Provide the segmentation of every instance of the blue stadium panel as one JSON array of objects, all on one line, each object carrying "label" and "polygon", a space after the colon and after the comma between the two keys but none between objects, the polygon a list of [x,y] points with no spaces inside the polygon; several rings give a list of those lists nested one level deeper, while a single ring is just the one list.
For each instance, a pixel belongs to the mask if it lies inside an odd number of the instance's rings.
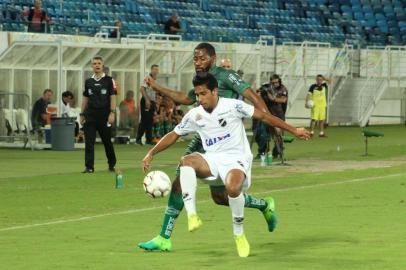
[{"label": "blue stadium panel", "polygon": [[[406,2],[401,0],[276,0],[269,1],[245,0],[141,0],[137,1],[131,0],[64,0],[62,6],[58,0],[43,1],[43,7],[48,13],[54,23],[54,32],[58,33],[94,35],[100,25],[113,25],[115,20],[121,20],[123,24],[122,34],[147,34],[151,32],[163,33],[163,27],[173,11],[177,12],[181,19],[181,25],[185,32],[182,37],[186,40],[202,40],[232,42],[254,42],[262,35],[272,35],[276,37],[278,42],[311,40],[341,44],[346,40],[350,40],[363,44],[383,45],[388,44],[404,44],[406,39]],[[0,22],[4,30],[11,31],[24,31],[24,22],[17,16],[13,16],[6,0],[1,0]],[[31,0],[14,0],[14,7],[21,11],[31,5]]]}]

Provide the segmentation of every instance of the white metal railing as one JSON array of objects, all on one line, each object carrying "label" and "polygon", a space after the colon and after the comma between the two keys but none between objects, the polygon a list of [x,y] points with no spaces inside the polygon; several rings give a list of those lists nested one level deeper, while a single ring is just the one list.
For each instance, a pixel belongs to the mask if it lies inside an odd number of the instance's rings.
[{"label": "white metal railing", "polygon": [[406,77],[406,73],[404,72],[406,69],[406,46],[389,46],[387,47],[388,53],[388,75],[389,79],[398,81],[397,82],[397,87],[401,87],[400,83],[401,79],[405,79]]},{"label": "white metal railing", "polygon": [[387,61],[390,54],[390,48],[385,46],[385,49],[381,51],[381,55],[374,65],[368,68],[367,77],[362,87],[359,92],[357,100],[358,100],[358,121],[360,126],[362,127],[366,125],[373,110],[383,94],[389,85],[389,76],[388,69],[385,69],[385,64],[387,64]]},{"label": "white metal railing", "polygon": [[314,76],[319,73],[326,74],[329,72],[330,62],[330,43],[304,41],[303,43],[291,42],[283,43],[282,49],[284,53],[288,52],[292,52],[292,47],[294,51],[294,55],[290,57],[290,61],[282,71],[282,79],[289,92],[288,111],[289,111],[296,99],[306,86],[306,78],[309,76]]},{"label": "white metal railing", "polygon": [[[295,46],[295,52],[290,62],[287,66],[283,71],[281,78],[289,92],[288,107],[288,112],[305,84],[305,80],[304,69],[303,57],[305,42],[302,43],[299,43],[301,47],[297,47],[298,43],[284,43],[283,46]],[[283,49],[284,53],[286,50],[284,47]]]},{"label": "white metal railing", "polygon": [[349,77],[352,77],[351,70],[353,50],[353,46],[351,45],[345,44],[341,50],[337,52],[335,59],[332,64],[329,71],[328,76],[330,80],[329,85],[329,93],[328,102],[330,106],[338,94]]},{"label": "white metal railing", "polygon": [[146,42],[153,43],[166,43],[176,41],[182,41],[182,37],[181,35],[177,35],[163,34],[149,33],[151,34],[129,34],[124,38],[121,39],[121,43],[125,44],[134,43]]},{"label": "white metal railing", "polygon": [[[255,80],[257,88],[259,88],[261,84],[261,79],[263,78],[263,74],[269,75],[271,72],[275,72],[276,68],[276,41],[274,36],[268,35],[261,35],[259,39],[255,44],[251,45],[250,51],[246,53],[243,59],[239,65],[237,65],[237,69],[246,69],[249,63],[255,63],[254,71],[256,69],[255,76]],[[267,45],[270,40],[273,45]],[[266,75],[267,79],[270,77]]]}]

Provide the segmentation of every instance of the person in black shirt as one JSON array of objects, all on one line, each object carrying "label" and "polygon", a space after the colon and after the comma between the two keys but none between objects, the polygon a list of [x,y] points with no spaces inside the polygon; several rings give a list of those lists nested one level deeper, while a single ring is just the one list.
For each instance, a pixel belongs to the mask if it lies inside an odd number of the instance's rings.
[{"label": "person in black shirt", "polygon": [[116,110],[116,93],[115,84],[112,78],[106,75],[103,71],[103,59],[99,56],[94,56],[91,62],[92,68],[94,73],[93,76],[85,81],[85,88],[83,93],[83,97],[81,111],[80,120],[83,126],[85,137],[85,168],[84,173],[94,173],[94,147],[96,136],[96,131],[98,132],[104,145],[110,171],[115,171],[116,159],[113,145],[111,141],[111,126],[114,122]]},{"label": "person in black shirt", "polygon": [[122,22],[118,20],[116,22],[115,20],[114,26],[119,28],[116,28],[110,33],[109,38],[119,38],[123,36],[121,32],[122,24]]},{"label": "person in black shirt", "polygon": [[173,13],[171,17],[165,24],[164,28],[165,34],[171,34],[173,35],[184,32],[184,31],[180,25],[179,20],[177,13]]},{"label": "person in black shirt", "polygon": [[[288,96],[288,92],[286,88],[282,83],[281,78],[276,73],[270,77],[270,83],[265,84],[261,86],[260,90],[260,94],[268,108],[271,114],[285,121],[285,115],[287,107]],[[275,145],[272,151],[272,154],[274,158],[278,157],[283,149],[283,140],[281,140],[282,131],[276,128],[271,130],[272,134],[275,141]],[[268,141],[263,140],[259,140],[262,144],[258,142],[259,148],[259,154],[261,153],[260,151],[261,149],[263,154]]]},{"label": "person in black shirt", "polygon": [[33,130],[38,130],[42,127],[44,127],[47,123],[47,107],[50,103],[53,97],[53,91],[50,89],[45,89],[43,93],[43,96],[35,102],[32,110],[31,119]]}]

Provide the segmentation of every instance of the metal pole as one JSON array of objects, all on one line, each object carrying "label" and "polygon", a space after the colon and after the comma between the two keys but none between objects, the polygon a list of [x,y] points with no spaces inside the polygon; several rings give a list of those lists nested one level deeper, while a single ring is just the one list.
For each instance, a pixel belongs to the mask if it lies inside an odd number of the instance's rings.
[{"label": "metal pole", "polygon": [[146,46],[147,45],[143,44],[143,47],[140,52],[140,86],[141,84],[142,86],[145,75],[145,70],[146,62],[145,64],[146,59],[146,55],[147,51]]},{"label": "metal pole", "polygon": [[256,89],[260,87],[261,85],[261,56],[260,51],[259,51],[256,58],[257,58],[256,73]]},{"label": "metal pole", "polygon": [[[10,89],[11,93],[14,93],[15,91],[15,70],[13,69],[11,69],[10,80]],[[11,113],[12,117],[13,115],[12,111],[13,109],[13,105],[14,97],[15,96],[11,95],[9,97],[9,109]]]},{"label": "metal pole", "polygon": [[57,93],[57,99],[56,103],[57,107],[57,116],[60,117],[61,115],[61,110],[62,90],[62,83],[63,77],[62,79],[63,71],[63,59],[62,42],[63,41],[59,40],[57,45],[58,61],[57,80],[57,88],[58,86]]}]

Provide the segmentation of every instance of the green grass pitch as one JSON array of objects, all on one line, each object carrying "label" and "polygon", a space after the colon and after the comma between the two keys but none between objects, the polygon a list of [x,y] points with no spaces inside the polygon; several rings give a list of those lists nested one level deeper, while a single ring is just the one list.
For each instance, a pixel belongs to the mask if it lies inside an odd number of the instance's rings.
[{"label": "green grass pitch", "polygon": [[[0,269],[8,270],[87,269],[132,269],[304,269],[380,269],[406,270],[406,126],[370,127],[370,130],[385,132],[385,137],[370,139],[370,156],[363,158],[364,146],[360,128],[348,127],[327,129],[328,139],[317,138],[307,142],[297,140],[287,146],[286,155],[291,166],[260,167],[258,162],[254,162],[252,186],[249,191],[258,196],[273,195],[276,200],[279,223],[276,232],[269,233],[261,213],[252,209],[246,209],[245,231],[251,246],[251,257],[243,259],[238,257],[232,235],[231,215],[228,208],[215,205],[210,199],[207,185],[199,185],[197,208],[205,225],[196,233],[188,233],[185,212],[179,217],[173,236],[173,252],[145,252],[137,248],[137,242],[149,240],[158,234],[167,199],[152,199],[145,195],[142,188],[143,174],[140,170],[140,161],[149,147],[118,145],[116,149],[119,162],[118,167],[124,171],[124,188],[116,190],[114,186],[114,174],[108,173],[102,145],[97,145],[95,174],[82,175],[84,151],[61,152],[0,149]],[[176,164],[186,144],[182,142],[156,157],[153,163],[153,169],[163,170],[173,177]]]}]

